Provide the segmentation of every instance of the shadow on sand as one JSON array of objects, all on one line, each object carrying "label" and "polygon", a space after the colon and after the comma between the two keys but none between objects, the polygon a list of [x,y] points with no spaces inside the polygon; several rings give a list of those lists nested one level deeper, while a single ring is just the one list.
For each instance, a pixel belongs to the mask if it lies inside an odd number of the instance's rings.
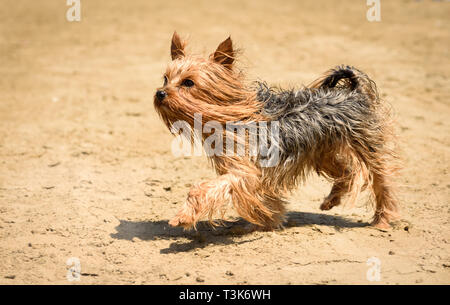
[{"label": "shadow on sand", "polygon": [[[111,234],[111,238],[126,240],[131,240],[136,237],[144,241],[160,239],[173,240],[184,238],[190,240],[189,242],[174,241],[168,248],[159,250],[162,254],[186,252],[205,247],[211,244],[239,244],[251,242],[264,237],[262,235],[252,239],[241,241],[236,241],[233,237],[245,235],[255,231],[243,218],[233,222],[224,221],[221,226],[214,228],[210,226],[208,222],[203,221],[197,224],[197,231],[193,230],[186,231],[178,227],[174,228],[169,226],[167,221],[132,221],[120,220],[120,224],[116,227],[117,233]],[[322,225],[331,226],[337,228],[348,228],[365,227],[369,225],[368,223],[356,222],[339,216],[302,212],[288,212],[285,223],[284,228],[295,227],[300,227],[314,225]]]}]

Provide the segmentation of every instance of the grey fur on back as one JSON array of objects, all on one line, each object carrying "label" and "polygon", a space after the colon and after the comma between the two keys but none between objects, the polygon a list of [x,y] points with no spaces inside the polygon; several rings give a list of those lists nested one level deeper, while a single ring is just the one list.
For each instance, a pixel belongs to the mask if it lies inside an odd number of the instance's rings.
[{"label": "grey fur on back", "polygon": [[285,161],[298,158],[305,154],[314,153],[327,147],[336,147],[337,143],[350,139],[361,131],[369,127],[377,128],[377,123],[371,108],[371,101],[363,94],[358,91],[323,89],[278,90],[267,87],[265,83],[259,83],[258,98],[264,105],[264,114],[279,122],[280,126],[280,160]]}]

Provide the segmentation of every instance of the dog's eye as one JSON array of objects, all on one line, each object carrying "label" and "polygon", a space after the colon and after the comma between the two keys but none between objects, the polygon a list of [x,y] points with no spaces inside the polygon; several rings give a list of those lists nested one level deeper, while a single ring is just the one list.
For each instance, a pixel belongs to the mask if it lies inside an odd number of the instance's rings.
[{"label": "dog's eye", "polygon": [[164,86],[166,86],[168,82],[168,80],[167,76],[164,75]]},{"label": "dog's eye", "polygon": [[182,81],[181,85],[186,87],[190,87],[194,86],[194,82],[193,81],[189,79],[186,79]]}]

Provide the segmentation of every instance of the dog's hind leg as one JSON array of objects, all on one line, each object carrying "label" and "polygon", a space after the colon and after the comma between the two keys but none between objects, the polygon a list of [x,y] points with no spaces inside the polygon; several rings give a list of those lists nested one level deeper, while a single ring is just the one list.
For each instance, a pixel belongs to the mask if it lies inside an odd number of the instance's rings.
[{"label": "dog's hind leg", "polygon": [[333,184],[332,189],[329,194],[324,200],[320,207],[321,210],[329,210],[336,206],[340,205],[341,201],[341,197],[345,195],[347,193],[346,189],[348,188],[348,183],[345,181],[338,181]]},{"label": "dog's hind leg", "polygon": [[356,154],[349,149],[343,149],[338,153],[330,154],[322,159],[318,173],[333,181],[333,186],[328,196],[324,200],[320,207],[321,210],[329,210],[336,206],[340,205],[342,197],[350,193],[349,201],[354,204],[361,190],[365,188],[367,184],[364,180],[367,180],[367,172],[364,167],[360,167],[361,163],[356,156]]},{"label": "dog's hind leg", "polygon": [[378,172],[374,172],[373,175],[373,190],[376,202],[375,213],[373,218],[372,225],[378,228],[384,229],[390,227],[389,222],[391,219],[397,216],[397,204],[395,199],[392,193],[392,188],[389,183],[388,176]]},{"label": "dog's hind leg", "polygon": [[333,185],[331,190],[328,196],[324,200],[320,207],[321,210],[329,210],[341,203],[341,199],[344,195],[348,193],[351,180],[349,176],[350,172],[344,162],[336,159],[331,162],[326,162],[322,166],[321,170],[325,175],[333,180]]}]

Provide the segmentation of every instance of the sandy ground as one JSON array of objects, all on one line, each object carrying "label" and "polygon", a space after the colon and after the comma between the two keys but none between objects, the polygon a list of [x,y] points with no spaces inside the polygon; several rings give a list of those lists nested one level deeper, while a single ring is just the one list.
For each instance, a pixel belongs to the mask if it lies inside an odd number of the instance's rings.
[{"label": "sandy ground", "polygon": [[[430,1],[382,1],[381,22],[367,22],[365,1],[283,1],[283,5],[268,1],[82,1],[82,21],[70,23],[65,18],[67,7],[64,1],[3,0],[0,16],[0,284],[88,283],[209,284],[311,284],[360,283],[417,284],[450,283],[449,177],[450,145],[450,66],[449,62],[450,30],[450,3]],[[170,228],[167,223],[181,205],[191,185],[215,175],[204,157],[178,158],[172,155],[170,145],[172,138],[153,110],[152,98],[169,58],[170,37],[175,29],[184,36],[190,35],[192,50],[209,55],[229,34],[244,51],[241,65],[247,67],[248,77],[286,86],[307,84],[329,68],[344,63],[359,67],[376,80],[384,99],[393,104],[405,167],[398,180],[402,216],[391,231],[384,232],[366,226],[373,212],[361,200],[356,207],[339,207],[328,212],[319,211],[319,205],[330,188],[330,184],[315,176],[290,196],[288,219],[285,230],[241,234],[242,221],[214,231],[202,224],[197,232]],[[381,264],[381,282],[369,282],[367,259],[377,257]],[[69,282],[67,259],[77,257],[81,265],[81,280]]]}]

